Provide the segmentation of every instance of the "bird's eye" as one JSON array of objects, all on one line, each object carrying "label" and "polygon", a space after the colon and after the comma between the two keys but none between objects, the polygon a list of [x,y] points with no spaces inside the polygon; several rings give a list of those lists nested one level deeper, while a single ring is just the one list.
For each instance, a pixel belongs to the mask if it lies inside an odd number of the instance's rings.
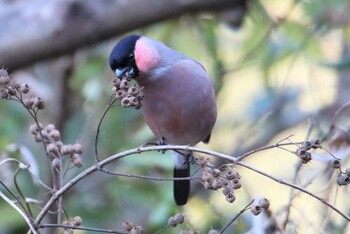
[{"label": "bird's eye", "polygon": [[134,54],[133,53],[129,55],[129,59],[134,59]]}]

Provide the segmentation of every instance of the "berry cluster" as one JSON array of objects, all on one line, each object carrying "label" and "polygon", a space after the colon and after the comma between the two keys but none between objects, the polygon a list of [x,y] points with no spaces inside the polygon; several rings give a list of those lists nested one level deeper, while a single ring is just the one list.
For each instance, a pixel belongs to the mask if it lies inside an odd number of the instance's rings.
[{"label": "berry cluster", "polygon": [[240,177],[239,173],[233,168],[229,167],[222,170],[217,169],[212,167],[207,158],[201,157],[196,158],[196,163],[201,167],[202,171],[202,177],[203,184],[206,189],[215,190],[222,189],[223,194],[224,194],[226,199],[229,203],[233,203],[236,198],[234,194],[234,190],[241,188]]},{"label": "berry cluster", "polygon": [[305,164],[311,161],[312,157],[310,151],[312,149],[317,149],[322,148],[320,141],[321,140],[315,139],[314,139],[310,141],[306,141],[296,150],[295,154],[300,158],[302,163]]},{"label": "berry cluster", "polygon": [[24,83],[20,83],[15,80],[10,78],[7,71],[4,69],[0,69],[0,97],[3,99],[9,99],[7,100],[15,99],[21,102],[27,109],[35,112],[38,110],[44,109],[45,107],[45,102],[39,97],[34,97],[29,95],[30,88],[28,84]]},{"label": "berry cluster", "polygon": [[142,105],[143,95],[141,91],[138,87],[134,86],[130,86],[130,83],[128,79],[124,78],[123,79],[113,78],[112,81],[113,88],[112,89],[115,96],[117,98],[121,101],[121,105],[124,107],[132,107],[136,109],[140,109]]},{"label": "berry cluster", "polygon": [[269,200],[265,198],[263,198],[258,201],[258,202],[253,204],[250,208],[251,213],[254,215],[259,215],[262,211],[263,210],[267,210],[269,208],[270,204]]},{"label": "berry cluster", "polygon": [[131,234],[139,234],[144,233],[145,230],[144,229],[141,225],[137,225],[132,223],[131,221],[124,221],[123,224],[123,228],[126,233]]},{"label": "berry cluster", "polygon": [[175,215],[170,217],[168,220],[168,226],[171,227],[176,227],[178,223],[179,224],[182,224],[184,221],[184,216],[181,214],[179,213]]},{"label": "berry cluster", "polygon": [[47,154],[52,157],[52,166],[57,170],[61,169],[61,164],[60,155],[64,155],[68,156],[70,162],[76,167],[82,167],[82,158],[81,158],[83,150],[82,149],[82,145],[77,143],[73,145],[67,144],[63,144],[60,138],[60,133],[53,124],[48,124],[45,128],[39,122],[39,125],[35,124],[31,125],[29,129],[34,138],[38,142],[44,142],[45,144]]},{"label": "berry cluster", "polygon": [[[76,226],[80,226],[82,223],[82,218],[80,216],[76,216],[63,223],[65,225]],[[72,234],[74,233],[73,229],[70,229],[66,228],[63,233],[64,234]]]},{"label": "berry cluster", "polygon": [[344,171],[346,172],[341,172],[340,174],[337,178],[337,183],[339,186],[348,185],[350,184],[350,168],[348,168]]}]

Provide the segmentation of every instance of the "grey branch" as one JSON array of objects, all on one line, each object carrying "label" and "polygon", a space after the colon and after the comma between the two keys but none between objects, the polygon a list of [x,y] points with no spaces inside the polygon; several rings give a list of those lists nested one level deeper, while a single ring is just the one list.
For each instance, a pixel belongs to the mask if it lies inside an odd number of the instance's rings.
[{"label": "grey branch", "polygon": [[33,0],[28,3],[28,1],[21,1],[0,3],[0,27],[2,32],[0,35],[0,65],[11,70],[27,66],[39,61],[56,57],[62,55],[71,53],[81,48],[116,36],[121,34],[153,23],[187,14],[194,14],[202,12],[215,12],[244,7],[247,0],[142,0],[110,0],[88,1],[72,0],[66,1],[54,0],[50,1],[42,0]]}]

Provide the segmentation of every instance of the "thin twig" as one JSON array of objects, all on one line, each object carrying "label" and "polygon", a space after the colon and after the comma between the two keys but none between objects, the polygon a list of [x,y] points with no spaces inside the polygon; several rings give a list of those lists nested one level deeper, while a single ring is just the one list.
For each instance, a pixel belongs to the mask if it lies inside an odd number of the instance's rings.
[{"label": "thin twig", "polygon": [[[284,221],[282,226],[283,230],[285,230],[287,225],[289,221],[289,219],[291,208],[292,202],[296,196],[293,195],[295,189],[291,188],[290,193],[290,199],[287,206],[287,213]],[[293,184],[296,184],[299,173],[301,168],[303,164],[299,161],[298,160],[298,164],[296,168],[293,180]]]},{"label": "thin twig", "polygon": [[[277,143],[272,145],[266,146],[253,150],[250,151],[242,155],[237,157],[237,161],[241,161],[245,158],[249,156],[258,152],[263,151],[269,149],[276,148],[280,148],[281,146],[298,145],[304,143],[302,142],[289,142],[287,143]],[[287,139],[289,138],[284,138]]]},{"label": "thin twig", "polygon": [[164,178],[148,176],[139,175],[122,173],[114,172],[104,169],[106,168],[102,168],[98,171],[111,175],[120,176],[122,177],[135,178],[147,180],[160,181],[170,181],[187,180],[199,180],[202,178],[198,177],[194,177],[190,176],[191,177],[172,178]]},{"label": "thin twig", "polygon": [[96,132],[94,147],[95,155],[95,161],[96,163],[100,161],[98,153],[98,140],[101,126],[104,119],[107,113],[117,99],[116,97],[115,97],[111,99],[104,112],[98,124]]},{"label": "thin twig", "polygon": [[106,233],[122,234],[126,234],[128,232],[124,231],[120,231],[104,229],[95,228],[79,226],[75,226],[59,224],[42,224],[38,225],[40,229],[46,228],[61,228],[70,229],[81,230],[97,232]]},{"label": "thin twig", "polygon": [[25,197],[20,188],[17,182],[17,176],[21,170],[21,168],[18,168],[16,171],[13,179],[15,187],[17,190],[17,191],[22,199],[26,208],[25,210],[24,208],[24,211],[32,221],[33,218],[33,215],[29,205],[26,201]]},{"label": "thin twig", "polygon": [[24,213],[23,212],[14,202],[1,192],[1,189],[0,191],[0,197],[1,197],[11,206],[20,214],[27,223],[29,227],[33,234],[37,234],[37,232],[33,225],[32,224],[31,220],[29,220],[28,216]]},{"label": "thin twig", "polygon": [[223,228],[219,231],[220,234],[224,232],[234,221],[238,219],[238,217],[242,215],[248,208],[252,203],[253,205],[254,200],[254,199],[244,207],[230,222]]}]

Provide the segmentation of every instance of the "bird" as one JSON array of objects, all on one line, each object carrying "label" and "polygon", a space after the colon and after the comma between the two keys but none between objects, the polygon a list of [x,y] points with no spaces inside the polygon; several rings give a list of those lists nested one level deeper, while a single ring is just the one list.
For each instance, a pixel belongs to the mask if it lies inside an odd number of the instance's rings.
[{"label": "bird", "polygon": [[[201,63],[169,47],[162,42],[142,35],[131,34],[123,38],[115,45],[110,54],[109,59],[109,66],[119,79],[125,76],[136,81],[137,85],[143,91],[142,109],[144,118],[151,131],[163,143],[171,145],[188,145],[193,146],[200,142],[208,143],[217,117],[217,109],[215,93],[212,80]],[[175,179],[173,183],[173,194],[175,202],[178,206],[185,205],[188,200],[190,188],[190,180],[176,180],[176,178],[185,178],[190,177],[190,152],[182,151],[171,151],[174,163],[173,175]]]}]

